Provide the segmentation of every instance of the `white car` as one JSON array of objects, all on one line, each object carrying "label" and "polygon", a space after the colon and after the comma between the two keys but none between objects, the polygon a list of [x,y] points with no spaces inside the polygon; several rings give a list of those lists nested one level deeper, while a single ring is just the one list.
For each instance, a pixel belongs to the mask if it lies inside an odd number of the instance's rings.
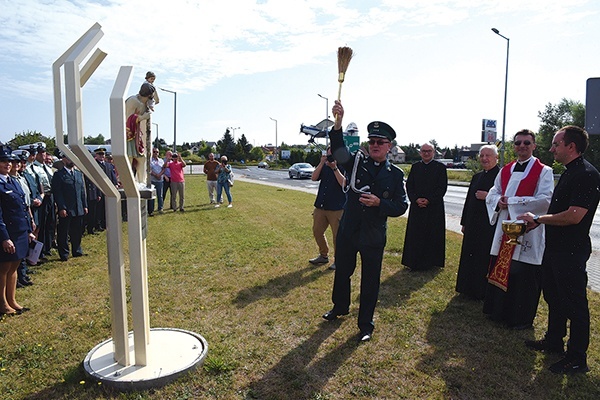
[{"label": "white car", "polygon": [[310,178],[315,169],[311,164],[307,163],[294,163],[289,169],[289,179],[297,178],[296,179],[306,178]]}]

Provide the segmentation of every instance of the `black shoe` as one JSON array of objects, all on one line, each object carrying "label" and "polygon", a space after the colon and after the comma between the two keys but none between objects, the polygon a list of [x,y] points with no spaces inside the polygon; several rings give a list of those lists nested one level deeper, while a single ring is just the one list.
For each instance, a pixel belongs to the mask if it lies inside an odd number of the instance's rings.
[{"label": "black shoe", "polygon": [[19,315],[23,314],[25,312],[30,311],[30,308],[24,307],[23,308],[16,310],[16,314]]},{"label": "black shoe", "polygon": [[64,257],[61,257],[60,260],[61,262],[65,262],[68,261],[68,258]]},{"label": "black shoe", "polygon": [[17,279],[16,288],[23,288],[26,286],[24,285],[18,280]]},{"label": "black shoe", "polygon": [[25,278],[21,278],[19,279],[18,279],[17,283],[21,285],[20,287],[30,286],[34,284],[33,283],[31,280],[23,279]]},{"label": "black shoe", "polygon": [[564,345],[562,341],[553,343],[549,341],[545,338],[538,340],[526,340],[525,343],[526,347],[538,351],[543,351],[547,353],[551,353],[564,354]]},{"label": "black shoe", "polygon": [[348,315],[349,313],[350,312],[339,313],[335,311],[332,309],[321,316],[326,320],[331,321],[337,320],[338,316]]},{"label": "black shoe", "polygon": [[359,342],[361,343],[366,342],[371,340],[372,336],[372,332],[371,332],[364,331],[359,334]]},{"label": "black shoe", "polygon": [[589,371],[585,358],[575,356],[567,354],[564,358],[557,362],[551,365],[549,368],[550,371],[557,374],[566,374],[585,373]]}]

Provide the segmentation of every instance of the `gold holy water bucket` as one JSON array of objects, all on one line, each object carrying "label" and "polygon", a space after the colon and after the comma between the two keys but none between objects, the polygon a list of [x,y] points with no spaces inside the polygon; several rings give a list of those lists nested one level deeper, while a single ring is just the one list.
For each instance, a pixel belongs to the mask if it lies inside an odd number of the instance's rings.
[{"label": "gold holy water bucket", "polygon": [[502,229],[505,234],[511,239],[505,243],[512,245],[522,244],[520,243],[517,238],[525,233],[527,225],[525,221],[517,220],[513,220],[509,221],[502,221]]}]

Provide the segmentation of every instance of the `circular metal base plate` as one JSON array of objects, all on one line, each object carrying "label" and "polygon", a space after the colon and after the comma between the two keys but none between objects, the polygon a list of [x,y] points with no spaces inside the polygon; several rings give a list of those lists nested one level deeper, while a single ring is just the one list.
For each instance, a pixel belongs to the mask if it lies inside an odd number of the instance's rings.
[{"label": "circular metal base plate", "polygon": [[[99,344],[90,351],[83,362],[85,373],[91,378],[100,382],[105,385],[121,390],[142,390],[162,386],[172,381],[184,373],[194,369],[203,363],[208,351],[208,344],[202,336],[193,332],[171,328],[152,328],[150,332],[150,338],[146,353],[147,365],[143,366],[136,365],[124,366],[118,364],[114,359],[113,340],[109,339]],[[133,338],[133,332],[129,332],[130,362],[135,362]]]}]

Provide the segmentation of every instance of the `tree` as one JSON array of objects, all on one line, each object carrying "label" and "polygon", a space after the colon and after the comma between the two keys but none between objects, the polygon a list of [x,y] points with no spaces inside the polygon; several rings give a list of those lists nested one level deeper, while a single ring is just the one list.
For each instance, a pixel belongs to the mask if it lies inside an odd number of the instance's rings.
[{"label": "tree", "polygon": [[253,146],[250,144],[244,134],[242,134],[240,138],[238,140],[236,147],[239,146],[241,154],[241,158],[244,159],[249,159],[250,154],[250,150],[251,152]]},{"label": "tree", "polygon": [[229,129],[226,129],[222,139],[218,141],[216,145],[218,153],[222,156],[222,155],[226,155],[229,159],[233,159],[235,155],[235,144]]},{"label": "tree", "polygon": [[[537,147],[536,151],[537,155],[542,162],[547,165],[552,165],[554,160],[553,154],[549,151],[553,137],[557,130],[567,125],[574,125],[583,127],[585,123],[585,106],[580,102],[563,98],[560,103],[554,105],[548,102],[544,111],[537,112],[541,122],[536,140]],[[598,148],[598,141],[594,140],[596,152],[591,148],[592,140],[590,140],[590,149],[585,153],[595,153],[597,160]],[[587,157],[595,165],[599,164],[591,160],[595,157]]]},{"label": "tree", "polygon": [[84,138],[84,143],[87,144],[102,145],[106,143],[106,141],[103,135],[101,134],[95,137],[89,136],[88,136]]},{"label": "tree", "polygon": [[291,149],[290,152],[290,156],[289,163],[292,164],[300,162],[304,162],[306,158],[306,155],[304,151],[299,149]]},{"label": "tree", "polygon": [[52,150],[56,147],[54,139],[46,137],[39,132],[35,131],[26,131],[15,135],[15,137],[7,143],[12,149],[16,149],[20,146],[24,145],[33,144],[39,142],[45,143],[48,150]]},{"label": "tree", "polygon": [[260,147],[253,147],[250,152],[249,159],[253,161],[260,161],[264,159],[265,155],[263,151]]}]

